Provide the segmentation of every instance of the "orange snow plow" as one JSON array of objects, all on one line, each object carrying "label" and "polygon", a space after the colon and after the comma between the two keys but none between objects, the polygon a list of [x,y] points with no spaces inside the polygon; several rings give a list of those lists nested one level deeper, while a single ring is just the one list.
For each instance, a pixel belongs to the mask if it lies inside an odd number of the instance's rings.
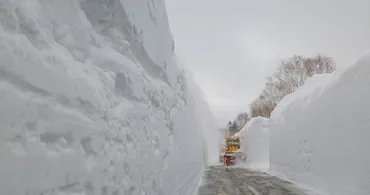
[{"label": "orange snow plow", "polygon": [[231,136],[225,140],[225,146],[220,152],[220,163],[222,163],[226,165],[227,166],[236,164],[237,160],[240,155],[239,148],[240,150],[240,137],[238,136]]}]

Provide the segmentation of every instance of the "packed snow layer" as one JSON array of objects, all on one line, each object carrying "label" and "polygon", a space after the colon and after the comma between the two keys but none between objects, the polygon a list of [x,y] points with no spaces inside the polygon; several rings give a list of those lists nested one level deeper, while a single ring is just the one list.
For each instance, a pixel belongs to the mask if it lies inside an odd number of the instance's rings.
[{"label": "packed snow layer", "polygon": [[240,152],[246,154],[246,164],[242,166],[252,169],[262,171],[267,171],[270,165],[269,156],[269,140],[268,119],[261,117],[256,117],[247,122],[243,129],[239,131],[240,132],[236,134],[241,138]]},{"label": "packed snow layer", "polygon": [[306,84],[282,100],[272,114],[269,125],[270,131],[270,149],[271,171],[280,176],[324,194],[349,195],[364,195],[370,194],[370,154],[368,150],[370,146],[370,116],[368,111],[370,95],[369,85],[370,81],[370,54],[366,55],[340,75],[317,75],[307,80]]},{"label": "packed snow layer", "polygon": [[0,144],[0,194],[24,195],[45,194],[101,194],[106,195],[131,194],[190,194],[205,160],[204,126],[194,114],[200,102],[190,94],[184,72],[175,63],[173,57],[174,44],[168,25],[164,0],[110,0],[3,0],[0,4]]}]

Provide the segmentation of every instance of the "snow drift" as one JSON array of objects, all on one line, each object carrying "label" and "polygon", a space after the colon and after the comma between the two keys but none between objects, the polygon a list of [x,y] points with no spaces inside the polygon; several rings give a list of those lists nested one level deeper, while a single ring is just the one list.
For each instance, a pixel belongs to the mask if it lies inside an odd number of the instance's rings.
[{"label": "snow drift", "polygon": [[246,164],[242,166],[252,169],[262,171],[267,171],[269,167],[270,163],[269,158],[269,139],[268,122],[267,118],[260,117],[256,117],[247,122],[243,129],[239,131],[236,135],[240,136],[241,139],[240,152],[246,154]]},{"label": "snow drift", "polygon": [[174,44],[168,25],[164,1],[142,0],[113,0],[109,1],[97,0],[3,0],[0,4],[0,137],[0,194],[24,195],[43,194],[101,194],[106,195],[131,194],[188,194],[192,191],[205,159],[205,149],[201,122],[194,116],[195,106],[202,104],[190,94],[184,73],[175,63],[173,57]]},{"label": "snow drift", "polygon": [[370,55],[366,55],[340,75],[317,75],[307,80],[305,84],[296,91],[282,100],[272,114],[269,125],[270,131],[270,147],[271,171],[280,176],[324,194],[349,195],[361,195],[370,194],[370,154],[368,150],[370,146],[370,116],[368,111],[370,95],[369,85],[370,81]]}]

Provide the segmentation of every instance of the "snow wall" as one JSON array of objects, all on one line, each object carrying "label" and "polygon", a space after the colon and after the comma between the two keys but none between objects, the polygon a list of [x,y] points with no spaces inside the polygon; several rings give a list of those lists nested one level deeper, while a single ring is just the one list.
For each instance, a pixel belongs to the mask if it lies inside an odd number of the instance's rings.
[{"label": "snow wall", "polygon": [[267,171],[270,165],[269,156],[269,140],[268,119],[261,117],[256,117],[247,122],[243,129],[239,131],[236,135],[240,136],[241,139],[240,152],[246,154],[246,164],[242,165],[248,168],[261,171]]},{"label": "snow wall", "polygon": [[146,194],[190,194],[194,189],[202,167],[207,160],[204,136],[207,132],[202,132],[206,125],[194,113],[198,112],[196,107],[205,103],[190,94],[184,72],[176,64],[173,56],[174,44],[168,25],[164,0],[110,0],[3,0],[0,4],[0,137],[0,194],[24,195],[45,194],[87,194],[91,195]]},{"label": "snow wall", "polygon": [[223,140],[214,116],[211,112],[208,104],[205,100],[204,92],[200,88],[194,81],[191,73],[188,70],[185,74],[188,82],[188,86],[193,95],[193,99],[195,108],[193,113],[194,117],[198,119],[198,124],[201,128],[204,136],[204,146],[207,150],[206,154],[207,164],[214,164],[219,162],[219,154],[220,144]]},{"label": "snow wall", "polygon": [[249,168],[262,171],[267,171],[270,165],[269,154],[269,140],[268,119],[261,117],[252,118],[247,132],[247,153],[246,151],[247,156],[246,163]]},{"label": "snow wall", "polygon": [[331,75],[317,75],[307,80],[305,84],[295,92],[285,97],[272,114],[269,125],[270,131],[270,148],[271,170],[276,175],[298,183],[321,194],[352,195],[361,195],[370,194],[370,151],[370,121],[369,108],[370,92],[369,88],[370,78],[370,56],[369,53],[341,74]]}]

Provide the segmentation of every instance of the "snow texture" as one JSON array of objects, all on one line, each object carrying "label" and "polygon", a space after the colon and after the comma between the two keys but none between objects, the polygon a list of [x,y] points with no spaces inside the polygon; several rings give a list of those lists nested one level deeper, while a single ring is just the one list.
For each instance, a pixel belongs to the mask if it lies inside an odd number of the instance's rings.
[{"label": "snow texture", "polygon": [[370,81],[370,53],[360,59],[352,66],[340,74],[326,75],[317,75],[308,79],[304,85],[281,101],[272,114],[269,125],[270,131],[270,148],[271,172],[279,176],[295,182],[310,189],[323,194],[350,195],[364,195],[370,194],[370,154],[368,150],[370,146],[370,116],[368,111],[370,95],[369,85]]},{"label": "snow texture", "polygon": [[259,117],[251,119],[249,127],[247,132],[247,166],[252,169],[262,171],[268,171],[270,163],[269,156],[269,138],[268,119],[262,117]]},{"label": "snow texture", "polygon": [[[33,195],[64,194],[85,195],[189,194],[193,191],[204,163],[207,150],[203,139],[207,132],[202,132],[210,122],[203,123],[194,114],[197,110],[196,106],[204,104],[191,94],[183,70],[176,65],[173,54],[174,44],[168,25],[164,0],[1,0],[0,5],[0,179],[0,194],[19,195]],[[207,107],[202,107],[203,114],[207,114]]]},{"label": "snow texture", "polygon": [[243,129],[239,131],[236,135],[240,136],[241,140],[240,150],[238,150],[246,155],[246,163],[243,165],[239,165],[239,166],[255,170],[262,171],[267,171],[270,165],[269,156],[269,140],[268,119],[261,117],[256,117],[247,122]]},{"label": "snow texture", "polygon": [[220,144],[223,140],[220,131],[216,131],[219,129],[217,126],[216,120],[214,116],[211,112],[208,104],[205,100],[205,96],[204,93],[194,81],[194,79],[188,70],[185,74],[188,85],[189,91],[191,91],[193,95],[193,99],[195,108],[193,113],[194,117],[198,119],[198,125],[202,130],[204,139],[203,144],[204,142],[204,148],[208,151],[204,154],[208,155],[204,158],[207,160],[207,164],[213,164],[219,162],[219,152]]}]

